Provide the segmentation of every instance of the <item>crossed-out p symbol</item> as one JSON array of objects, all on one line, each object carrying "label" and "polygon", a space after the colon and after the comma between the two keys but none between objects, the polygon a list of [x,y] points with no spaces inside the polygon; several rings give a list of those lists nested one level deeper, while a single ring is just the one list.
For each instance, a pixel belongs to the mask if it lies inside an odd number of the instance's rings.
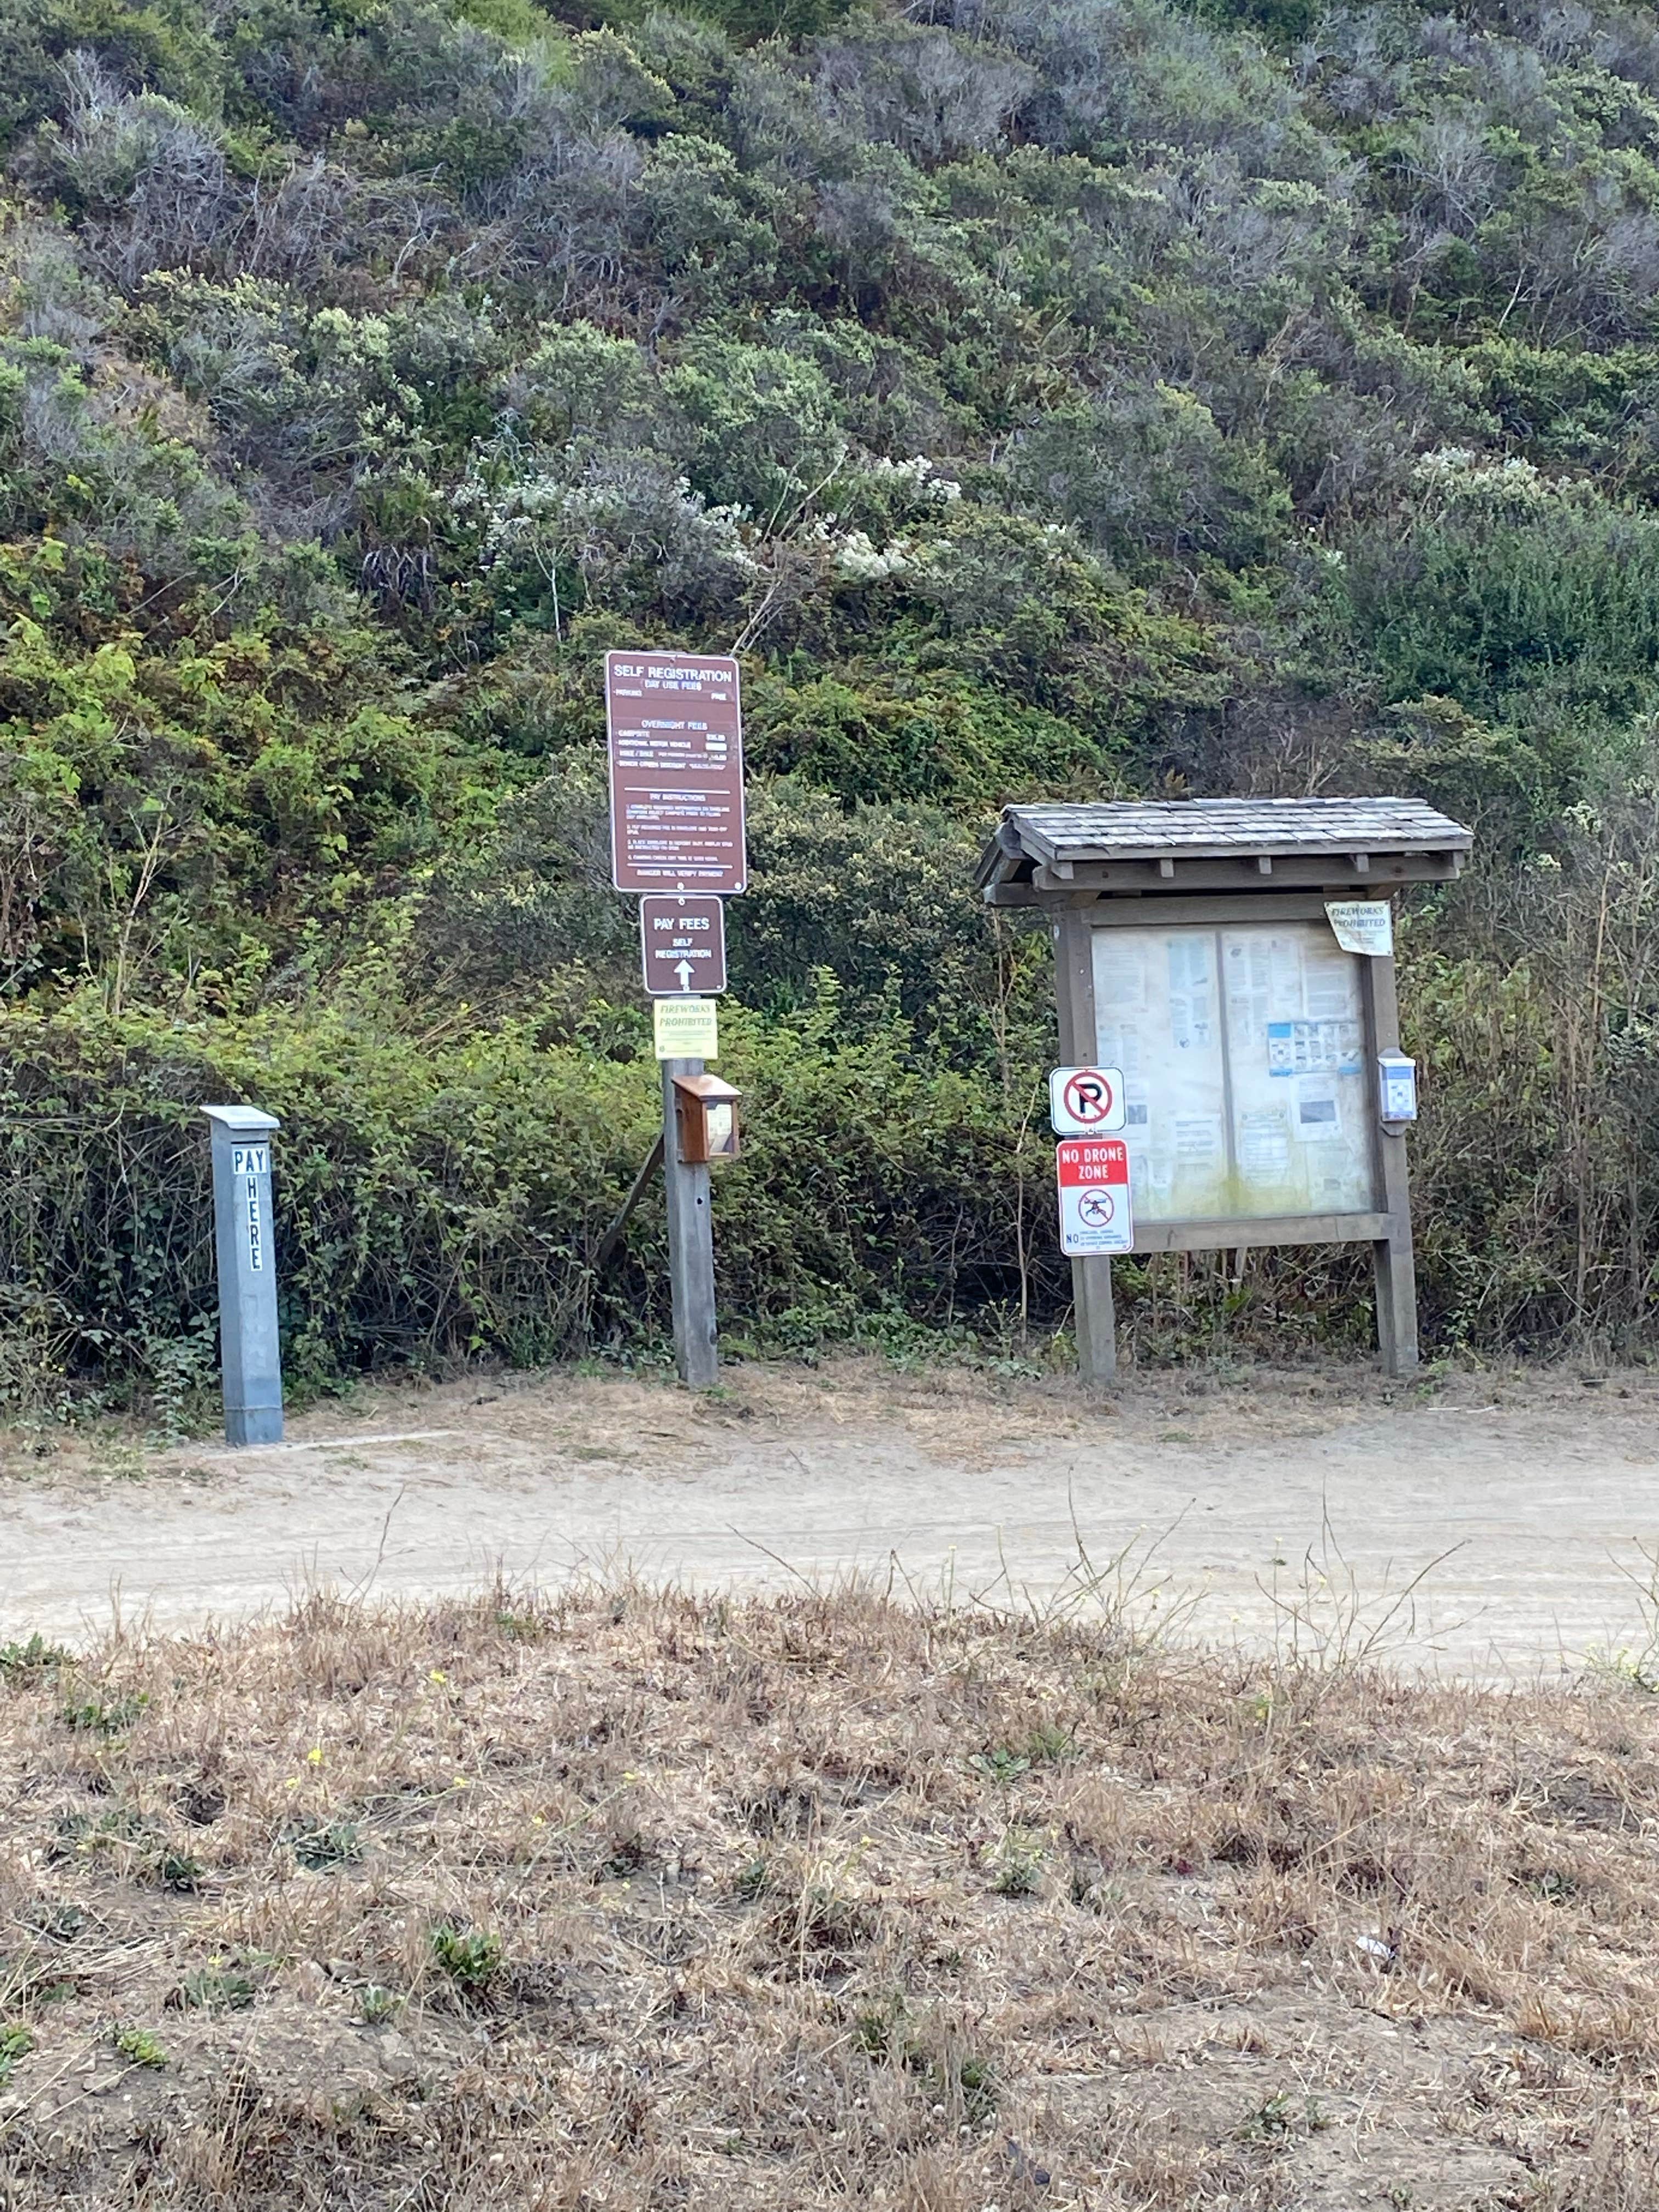
[{"label": "crossed-out p symbol", "polygon": [[1065,1103],[1072,1117],[1079,1123],[1093,1125],[1105,1121],[1111,1111],[1113,1102],[1112,1086],[1098,1071],[1085,1070],[1073,1075],[1065,1086]]}]

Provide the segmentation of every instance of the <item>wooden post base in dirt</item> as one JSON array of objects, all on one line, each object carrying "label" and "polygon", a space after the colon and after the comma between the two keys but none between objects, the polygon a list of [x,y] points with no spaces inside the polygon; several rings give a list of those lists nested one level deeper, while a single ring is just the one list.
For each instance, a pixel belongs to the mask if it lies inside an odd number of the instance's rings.
[{"label": "wooden post base in dirt", "polygon": [[663,1060],[663,1151],[674,1340],[678,1368],[683,1382],[690,1388],[711,1388],[718,1380],[718,1350],[709,1167],[685,1163],[681,1158],[674,1078],[703,1073],[704,1061],[690,1058]]}]

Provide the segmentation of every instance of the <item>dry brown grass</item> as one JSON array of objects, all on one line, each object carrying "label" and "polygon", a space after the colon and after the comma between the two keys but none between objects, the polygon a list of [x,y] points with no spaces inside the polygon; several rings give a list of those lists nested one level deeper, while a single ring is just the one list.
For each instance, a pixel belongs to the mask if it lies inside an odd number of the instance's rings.
[{"label": "dry brown grass", "polygon": [[1628,1688],[1528,1694],[1411,1687],[1357,1667],[1285,1668],[1144,1647],[1115,1617],[1022,1619],[896,1605],[855,1590],[736,1602],[623,1587],[397,1610],[313,1597],[280,1623],[179,1639],[123,1634],[70,1663],[13,1659],[0,1690],[0,2031],[24,2030],[0,2104],[0,2200],[6,2207],[515,2208],[881,2205],[926,2212],[1198,2206],[1637,2212],[1659,2203],[1656,1707]]}]

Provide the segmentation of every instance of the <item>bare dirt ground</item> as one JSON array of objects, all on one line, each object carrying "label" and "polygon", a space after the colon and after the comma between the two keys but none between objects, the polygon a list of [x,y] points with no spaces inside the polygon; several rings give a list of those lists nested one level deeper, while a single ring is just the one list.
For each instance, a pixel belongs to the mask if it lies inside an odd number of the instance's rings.
[{"label": "bare dirt ground", "polygon": [[1405,1387],[1349,1367],[1134,1376],[1110,1397],[1091,1401],[1076,1386],[943,1370],[906,1375],[874,1358],[844,1358],[817,1368],[733,1365],[720,1393],[693,1399],[666,1381],[577,1374],[365,1387],[347,1407],[321,1406],[292,1423],[284,1447],[231,1453],[217,1443],[154,1449],[112,1426],[40,1449],[15,1437],[0,1462],[0,1634],[77,1638],[119,1611],[168,1626],[246,1615],[311,1588],[418,1596],[476,1588],[495,1575],[550,1585],[574,1572],[625,1569],[698,1587],[820,1585],[854,1574],[918,1592],[1040,1596],[1078,1583],[1080,1547],[1120,1594],[1132,1582],[1143,1619],[1176,1618],[1192,1637],[1252,1647],[1368,1638],[1413,1668],[1488,1677],[1577,1670],[1591,1654],[1645,1648],[1653,1630],[1650,1552],[1659,1539],[1659,1380],[1643,1370],[1464,1371]]},{"label": "bare dirt ground", "polygon": [[1457,1375],[1405,1389],[1339,1369],[1141,1377],[1095,1403],[1072,1387],[843,1360],[817,1370],[743,1367],[710,1399],[635,1378],[562,1376],[380,1391],[306,1415],[282,1450],[154,1448],[113,1427],[10,1453],[0,1491],[0,2212],[1648,2212],[1659,2200],[1659,1668],[1648,1562],[1659,1389],[1642,1374]]}]

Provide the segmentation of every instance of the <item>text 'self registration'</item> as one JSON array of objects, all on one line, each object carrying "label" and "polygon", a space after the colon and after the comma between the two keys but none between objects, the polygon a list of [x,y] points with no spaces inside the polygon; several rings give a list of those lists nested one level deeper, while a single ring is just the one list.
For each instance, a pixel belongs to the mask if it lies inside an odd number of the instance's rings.
[{"label": "text 'self registration'", "polygon": [[737,894],[746,888],[746,865],[738,665],[730,656],[611,652],[606,655],[605,682],[611,768],[613,884],[622,891]]}]

